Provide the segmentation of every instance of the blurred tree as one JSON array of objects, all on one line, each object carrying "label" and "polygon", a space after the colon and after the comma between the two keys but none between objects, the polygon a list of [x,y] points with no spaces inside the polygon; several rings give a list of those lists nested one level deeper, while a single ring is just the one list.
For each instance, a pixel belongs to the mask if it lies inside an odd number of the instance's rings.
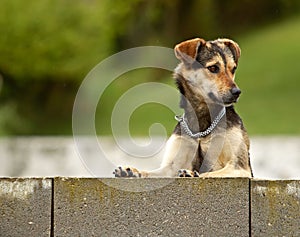
[{"label": "blurred tree", "polygon": [[[128,17],[134,9],[137,0],[123,1],[119,0],[113,1],[106,0],[98,1],[69,0],[57,1],[46,0],[40,1],[30,0],[26,1],[18,0],[3,0],[0,4],[0,26],[2,30],[0,37],[0,71],[4,79],[1,101],[2,106],[6,103],[14,104],[16,111],[12,112],[11,117],[5,125],[7,132],[16,133],[71,133],[71,114],[74,97],[80,82],[91,68],[115,50],[116,39],[124,30]],[[14,117],[22,117],[22,121],[30,121],[31,126],[16,126]],[[65,130],[61,130],[60,126],[64,121],[69,125]]]},{"label": "blurred tree", "polygon": [[222,36],[230,37],[234,34],[241,34],[250,28],[300,11],[300,0],[268,0],[264,1],[238,0],[192,0],[188,1],[178,0],[155,0],[151,1],[143,0],[47,0],[40,1],[32,0],[0,0],[0,73],[3,78],[3,84],[0,96],[0,114],[5,114],[0,120],[0,132],[11,134],[71,134],[71,115],[73,102],[78,86],[88,71],[104,58],[120,50],[136,46],[147,45],[159,45],[172,47],[178,42],[191,37],[200,36],[207,38]]}]

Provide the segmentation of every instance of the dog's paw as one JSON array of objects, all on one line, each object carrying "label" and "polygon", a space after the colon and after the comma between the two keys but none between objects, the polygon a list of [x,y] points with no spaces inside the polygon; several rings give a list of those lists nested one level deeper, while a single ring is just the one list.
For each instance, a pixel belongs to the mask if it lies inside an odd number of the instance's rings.
[{"label": "dog's paw", "polygon": [[178,172],[178,177],[199,177],[199,173],[197,171],[193,171],[184,169],[180,169]]},{"label": "dog's paw", "polygon": [[129,167],[119,167],[112,173],[116,176],[114,177],[123,177],[127,178],[134,177],[141,177],[141,173],[135,168]]}]

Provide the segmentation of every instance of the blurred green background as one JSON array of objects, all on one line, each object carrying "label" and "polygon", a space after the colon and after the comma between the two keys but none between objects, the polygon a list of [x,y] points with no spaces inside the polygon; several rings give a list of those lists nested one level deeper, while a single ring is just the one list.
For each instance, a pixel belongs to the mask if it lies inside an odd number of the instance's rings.
[{"label": "blurred green background", "polygon": [[[265,0],[261,1],[245,0],[167,0],[163,1],[153,0],[39,0],[0,0],[0,135],[72,135],[72,107],[78,89],[86,74],[100,61],[113,54],[132,47],[151,45],[173,48],[175,44],[189,38],[198,37],[209,39],[220,37],[227,37],[236,40],[242,49],[242,54],[236,79],[243,93],[237,105],[237,109],[251,135],[286,134],[300,134],[300,112],[299,108],[300,96],[298,89],[300,85],[300,0]],[[173,84],[171,73],[162,70],[146,69],[132,72],[125,76],[131,80],[119,79],[109,87],[101,101],[101,108],[97,110],[96,123],[99,135],[107,135],[111,134],[110,123],[111,113],[115,103],[121,95],[133,86],[145,82],[153,81]],[[147,104],[136,111],[132,117],[132,133],[138,135],[146,135],[150,125],[156,122],[162,123],[170,134],[175,124],[172,112],[156,104]]]}]

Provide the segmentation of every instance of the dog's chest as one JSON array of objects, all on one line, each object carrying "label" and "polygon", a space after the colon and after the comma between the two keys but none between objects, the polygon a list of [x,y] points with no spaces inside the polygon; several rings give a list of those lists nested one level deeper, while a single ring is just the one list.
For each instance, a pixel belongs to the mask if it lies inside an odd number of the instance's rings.
[{"label": "dog's chest", "polygon": [[210,138],[205,137],[207,138],[202,138],[198,139],[199,145],[201,149],[201,151],[203,154],[204,156],[205,154],[205,152],[206,154],[209,148],[211,143],[211,138],[209,137]]},{"label": "dog's chest", "polygon": [[226,137],[218,135],[211,135],[204,138],[199,139],[199,157],[201,165],[201,170],[202,172],[206,172],[219,169],[223,167],[228,160],[227,158],[231,155],[228,156],[227,152],[225,151],[228,143],[227,144]]}]

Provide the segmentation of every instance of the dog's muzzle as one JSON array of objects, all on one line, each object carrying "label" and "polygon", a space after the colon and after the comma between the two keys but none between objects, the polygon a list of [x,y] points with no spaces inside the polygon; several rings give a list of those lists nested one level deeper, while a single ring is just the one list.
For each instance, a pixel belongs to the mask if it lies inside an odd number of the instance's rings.
[{"label": "dog's muzzle", "polygon": [[231,105],[233,103],[237,102],[238,99],[241,93],[241,90],[237,87],[233,87],[225,94],[220,97],[215,96],[215,94],[211,92],[209,94],[208,92],[208,97],[213,101],[216,103],[221,103],[227,105]]},{"label": "dog's muzzle", "polygon": [[241,94],[241,90],[239,88],[235,87],[230,90],[230,91],[233,98],[238,99],[239,95]]},{"label": "dog's muzzle", "polygon": [[237,102],[238,99],[241,93],[241,90],[239,88],[235,87],[233,87],[230,91],[225,98],[223,98],[224,105],[225,104],[231,104]]}]

